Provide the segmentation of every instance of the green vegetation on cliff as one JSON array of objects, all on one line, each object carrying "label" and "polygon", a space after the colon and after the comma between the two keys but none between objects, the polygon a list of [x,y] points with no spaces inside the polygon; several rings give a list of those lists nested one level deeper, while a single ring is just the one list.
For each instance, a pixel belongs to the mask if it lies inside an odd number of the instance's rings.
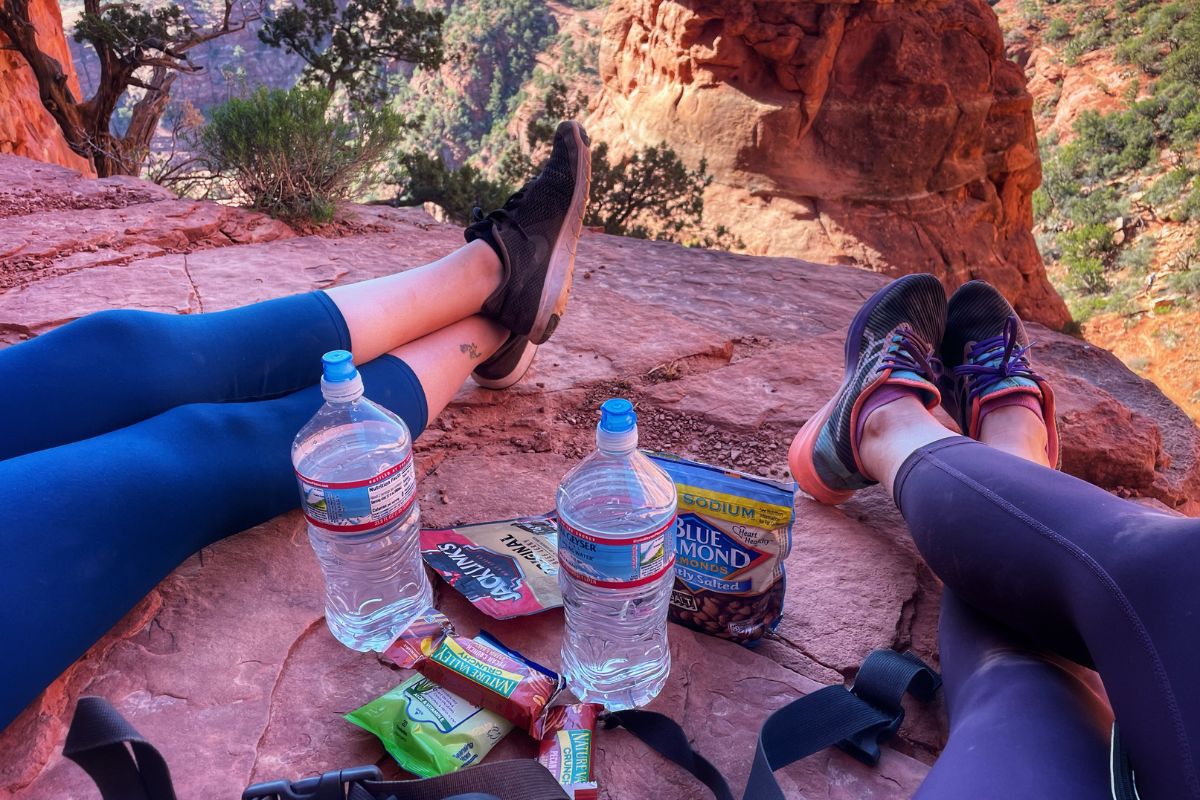
[{"label": "green vegetation on cliff", "polygon": [[[1053,9],[1057,15],[1047,28],[1051,39],[1069,39],[1061,55],[1069,63],[1094,50],[1109,47],[1114,61],[1131,74],[1120,109],[1106,113],[1085,109],[1075,120],[1070,138],[1061,144],[1051,138],[1043,142],[1043,184],[1034,197],[1034,212],[1042,229],[1041,241],[1048,260],[1057,260],[1066,269],[1062,289],[1077,321],[1099,311],[1127,312],[1147,279],[1155,243],[1148,223],[1200,221],[1200,43],[1200,0],[1162,4],[1143,0],[1121,0],[1110,14],[1108,8],[1075,1]],[[1200,253],[1200,240],[1176,253],[1163,267],[1169,284],[1188,296],[1199,282],[1189,272]]]}]

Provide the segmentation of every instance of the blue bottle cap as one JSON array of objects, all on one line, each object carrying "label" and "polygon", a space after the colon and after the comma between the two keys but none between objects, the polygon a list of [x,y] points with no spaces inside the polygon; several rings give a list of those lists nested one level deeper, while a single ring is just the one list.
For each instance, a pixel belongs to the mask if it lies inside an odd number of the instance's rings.
[{"label": "blue bottle cap", "polygon": [[611,398],[603,403],[601,407],[601,418],[599,426],[600,430],[609,433],[624,433],[636,429],[636,414],[630,401],[622,398]]},{"label": "blue bottle cap", "polygon": [[350,352],[343,350],[335,350],[326,353],[322,358],[323,376],[325,381],[330,383],[341,382],[351,380],[358,374]]}]

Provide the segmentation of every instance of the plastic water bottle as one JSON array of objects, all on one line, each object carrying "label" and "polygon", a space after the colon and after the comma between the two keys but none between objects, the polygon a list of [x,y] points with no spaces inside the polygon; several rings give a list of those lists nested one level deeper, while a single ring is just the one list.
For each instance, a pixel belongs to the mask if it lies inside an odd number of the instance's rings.
[{"label": "plastic water bottle", "polygon": [[610,711],[644,706],[661,691],[670,670],[670,656],[667,633],[667,614],[673,584],[677,493],[670,476],[637,450],[636,415],[629,400],[611,399],[603,403],[597,433],[597,450],[564,477],[558,489],[560,584],[564,601],[566,631],[562,649],[562,664],[569,686],[582,701],[602,703]]},{"label": "plastic water bottle", "polygon": [[399,417],[363,397],[363,383],[348,351],[340,350],[324,354],[321,387],[326,402],[294,438],[292,455],[311,541],[326,581],[326,621],[333,635],[348,648],[381,651],[419,614],[431,605],[431,589],[421,560],[419,542],[419,510],[416,501],[411,432]]}]

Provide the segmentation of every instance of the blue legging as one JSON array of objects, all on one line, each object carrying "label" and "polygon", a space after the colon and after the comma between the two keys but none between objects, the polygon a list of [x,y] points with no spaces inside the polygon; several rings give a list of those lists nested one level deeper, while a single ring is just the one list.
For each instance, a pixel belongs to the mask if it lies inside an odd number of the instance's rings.
[{"label": "blue legging", "polygon": [[[296,433],[323,402],[318,387],[321,354],[331,349],[350,349],[349,331],[338,309],[323,292],[316,292],[193,317],[124,310],[94,314],[0,353],[0,484],[7,495],[0,537],[4,576],[0,593],[0,728],[6,726],[29,702],[182,561],[205,546],[297,506],[298,498],[290,461],[290,445]],[[367,396],[402,416],[416,437],[428,421],[425,394],[414,372],[402,360],[386,355],[361,367]]]},{"label": "blue legging", "polygon": [[[951,737],[922,794],[922,799],[962,797],[962,787],[972,787],[971,797],[1043,797],[1070,800],[1100,797],[1107,782],[1107,753],[1096,739],[1096,716],[1087,688],[1034,651],[1046,651],[1098,670],[1130,754],[1142,795],[1147,800],[1198,800],[1200,791],[1200,520],[1165,514],[1117,497],[1082,481],[958,436],[918,449],[902,466],[894,486],[897,502],[923,557],[955,596],[990,619],[987,631],[952,610],[942,626],[942,653],[951,723]],[[1025,643],[1007,646],[1018,654],[999,652],[1000,625]]]}]

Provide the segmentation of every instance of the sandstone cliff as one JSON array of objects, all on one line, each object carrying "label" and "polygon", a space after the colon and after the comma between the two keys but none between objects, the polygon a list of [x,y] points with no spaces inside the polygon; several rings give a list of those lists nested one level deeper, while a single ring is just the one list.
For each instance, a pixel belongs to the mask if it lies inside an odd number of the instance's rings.
[{"label": "sandstone cliff", "polygon": [[[582,239],[570,312],[523,382],[499,394],[467,386],[417,442],[422,522],[434,528],[551,509],[557,480],[592,447],[597,401],[618,392],[638,402],[644,445],[782,478],[789,438],[837,387],[845,326],[864,298],[886,281],[870,271],[780,258],[749,257],[600,235]],[[378,762],[390,776],[400,773],[374,739],[346,724],[339,715],[396,685],[402,677],[370,656],[342,649],[324,628],[320,573],[295,511],[209,548],[180,567],[0,734],[0,798],[85,797],[93,793],[83,772],[60,757],[66,722],[79,694],[105,695],[165,754],[184,797],[233,797],[252,781],[314,774],[333,767]],[[414,210],[362,207],[347,239],[298,236],[281,224],[239,209],[175,199],[159,187],[131,179],[87,180],[61,168],[0,155],[0,345],[22,341],[95,310],[125,306],[187,315],[374,277],[434,260],[462,244],[461,231]],[[673,678],[653,707],[678,719],[734,785],[744,785],[758,725],[768,711],[807,691],[850,675],[870,649],[892,645],[935,658],[938,583],[919,559],[893,503],[876,487],[833,509],[797,496],[785,619],[776,634],[752,651],[672,627]],[[1114,492],[1200,514],[1200,432],[1167,398],[1103,350],[1034,325],[1039,367],[1056,383],[1066,469]],[[875,770],[835,750],[779,772],[785,795],[889,800],[911,796],[945,739],[939,709],[915,709]],[[596,759],[606,800],[696,798],[699,787],[678,770],[662,767],[624,731],[604,731]],[[468,636],[485,627],[540,662],[557,665],[561,618],[557,612],[503,623],[482,618],[455,591],[440,587],[436,602]],[[531,756],[534,742],[514,733],[492,758]]]},{"label": "sandstone cliff", "polygon": [[[57,124],[41,103],[36,79],[21,55],[4,48],[8,43],[4,35],[0,33],[0,152],[18,155],[73,168],[94,176],[88,161],[70,149]],[[59,7],[55,0],[30,0],[30,16],[38,34],[38,41],[42,49],[62,64],[71,91],[78,97],[82,93],[64,33]]]},{"label": "sandstone cliff", "polygon": [[761,0],[615,0],[606,18],[601,53],[603,93],[588,125],[596,139],[633,146],[667,142],[693,165],[705,158],[716,179],[706,198],[711,222],[728,226],[756,254],[785,255],[863,266],[892,275],[930,270],[952,287],[974,277],[985,277],[1003,290],[1025,316],[1057,329],[1070,319],[1064,305],[1049,283],[1031,233],[1031,196],[1041,177],[1029,95],[1020,68],[1007,60],[997,19],[984,0],[954,0],[832,3]]}]

